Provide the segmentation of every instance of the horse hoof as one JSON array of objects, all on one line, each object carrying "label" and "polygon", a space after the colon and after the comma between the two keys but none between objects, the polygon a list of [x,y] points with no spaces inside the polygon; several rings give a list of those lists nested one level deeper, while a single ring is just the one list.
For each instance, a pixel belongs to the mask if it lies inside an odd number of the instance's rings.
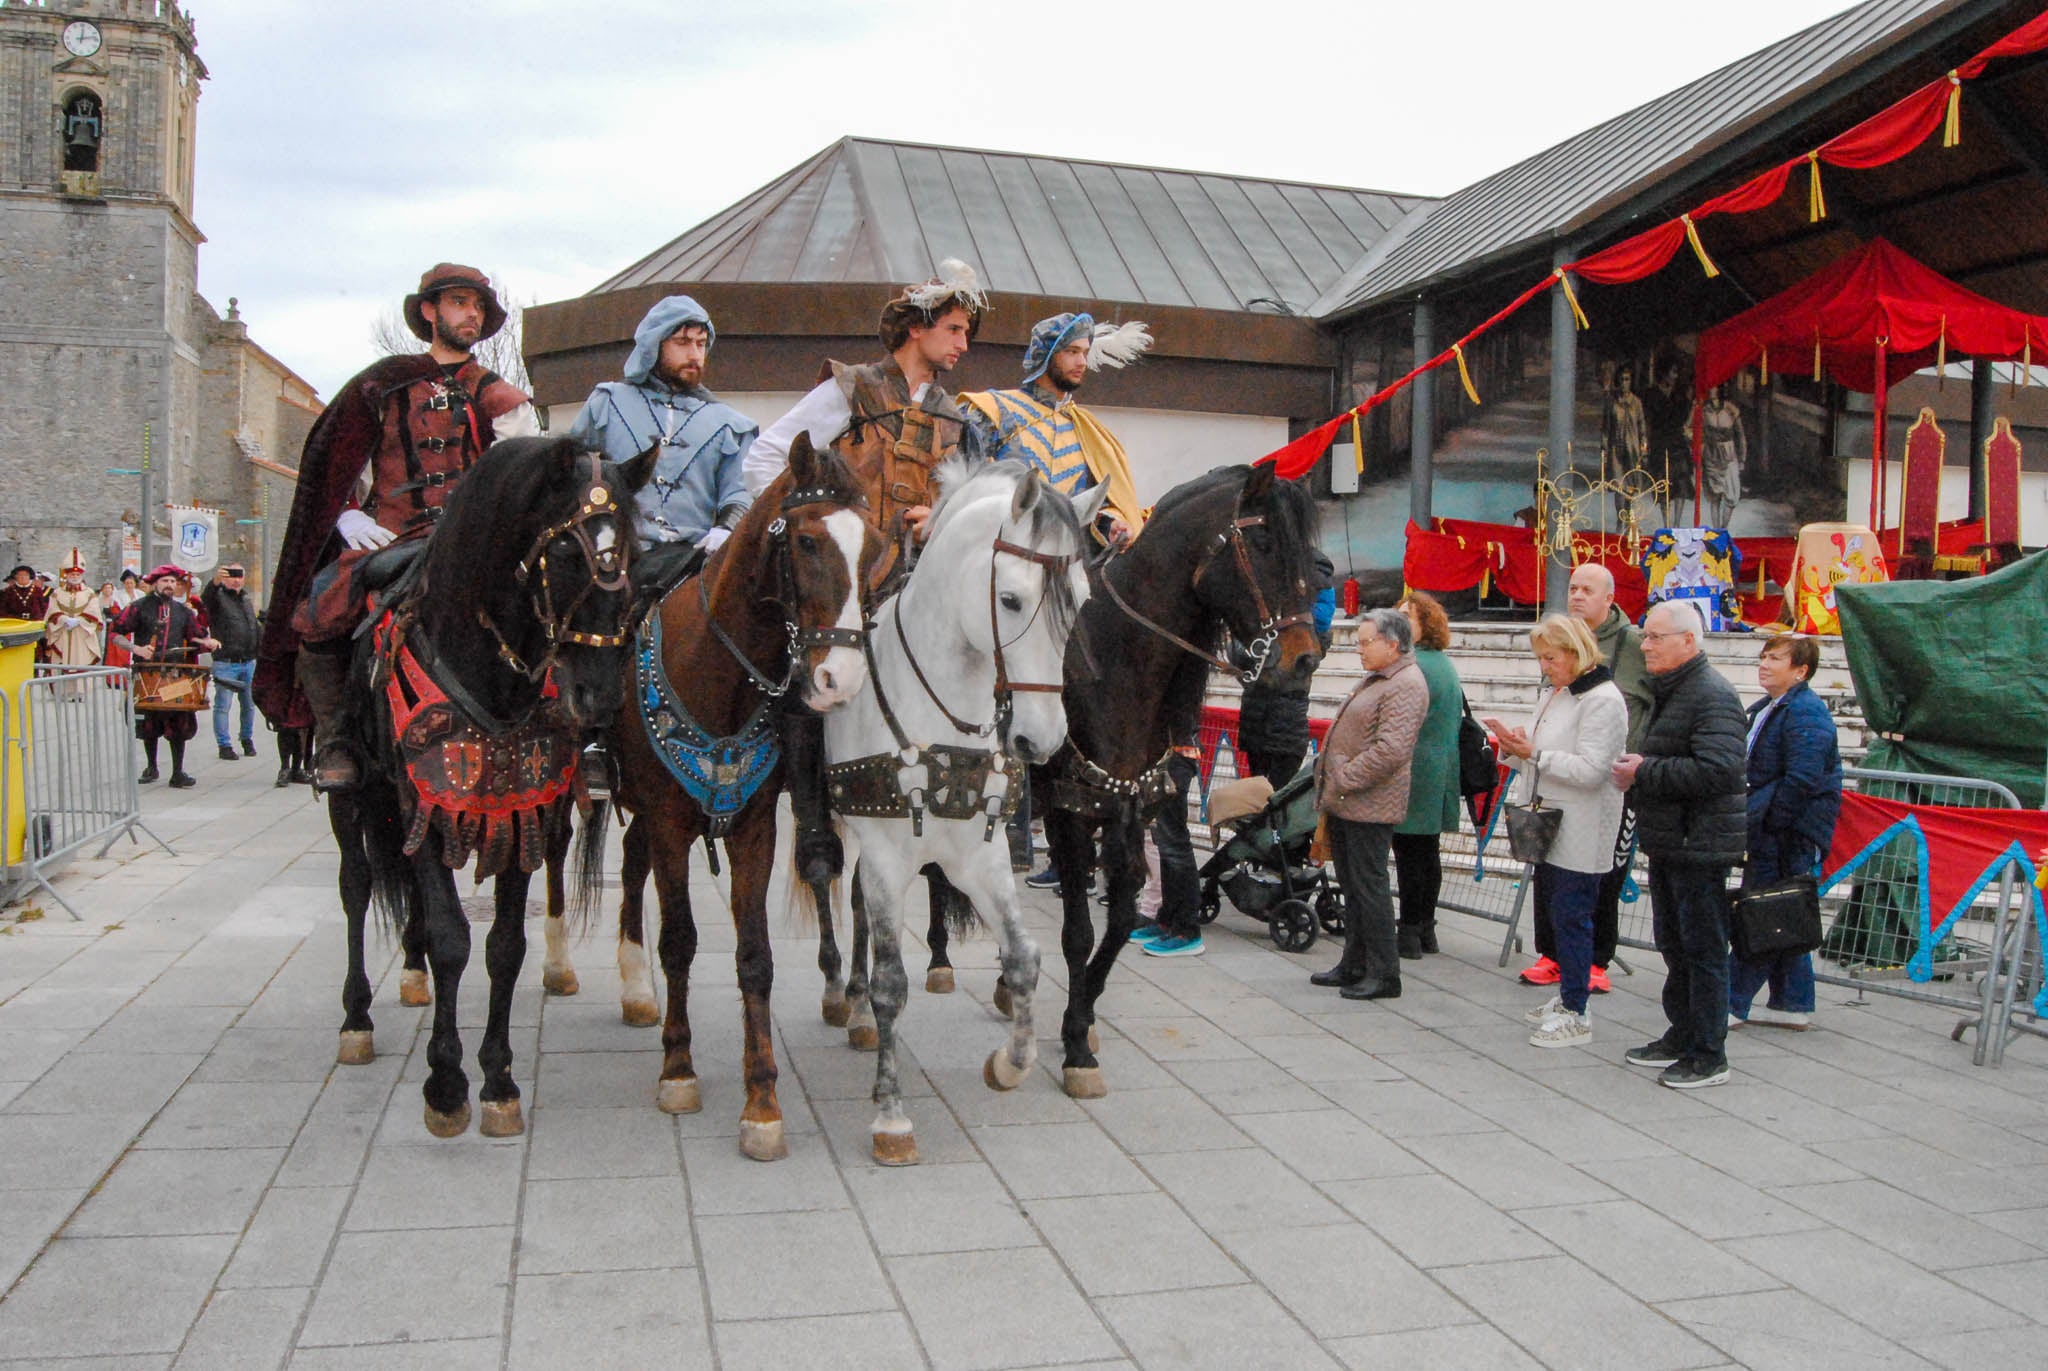
[{"label": "horse hoof", "polygon": [[642,1027],[655,1026],[660,1022],[660,1011],[653,997],[622,997],[621,1008],[623,1021],[630,1026]]},{"label": "horse hoof", "polygon": [[1028,1071],[1028,1066],[1020,1068],[1012,1065],[1005,1050],[999,1047],[988,1058],[984,1067],[984,1082],[990,1089],[1000,1092],[1006,1092],[1014,1089],[1022,1083]]},{"label": "horse hoof", "polygon": [[1099,1067],[1084,1068],[1066,1067],[1063,1071],[1063,1090],[1066,1095],[1075,1099],[1104,1098],[1108,1092]]},{"label": "horse hoof", "polygon": [[742,1153],[750,1159],[767,1162],[785,1159],[788,1155],[783,1121],[779,1119],[759,1122],[742,1119],[741,1123],[740,1144]]},{"label": "horse hoof", "polygon": [[402,971],[399,990],[399,1000],[402,1006],[421,1007],[432,1004],[432,996],[427,974],[424,970],[407,969]]},{"label": "horse hoof", "polygon": [[872,1135],[872,1151],[874,1160],[882,1166],[905,1166],[918,1164],[919,1158],[914,1134],[909,1131],[895,1132],[876,1131]]},{"label": "horse hoof", "polygon": [[551,994],[562,996],[572,996],[578,993],[581,985],[573,968],[564,967],[559,969],[550,968],[544,969],[543,980],[544,990]]},{"label": "horse hoof", "polygon": [[522,1136],[525,1130],[520,1100],[515,1099],[500,1101],[483,1101],[481,1109],[480,1132],[484,1137],[499,1138]]},{"label": "horse hoof", "polygon": [[1093,1024],[1088,1028],[1086,1041],[1090,1055],[1094,1055],[1100,1051],[1100,1041],[1097,1029]]},{"label": "horse hoof", "polygon": [[446,1114],[436,1110],[431,1106],[427,1106],[424,1111],[425,1128],[433,1137],[444,1139],[458,1137],[467,1130],[472,1115],[469,1103],[465,1102],[455,1111]]},{"label": "horse hoof", "polygon": [[928,994],[951,994],[955,989],[955,976],[953,968],[949,967],[933,967],[928,969],[925,987]]},{"label": "horse hoof", "polygon": [[999,980],[992,997],[992,1002],[995,1009],[1006,1018],[1013,1017],[1013,1000],[1007,984]]},{"label": "horse hoof", "polygon": [[356,1031],[343,1030],[340,1034],[336,1060],[339,1065],[366,1065],[374,1060],[373,1032],[368,1030]]},{"label": "horse hoof", "polygon": [[872,1024],[854,1025],[848,1029],[848,1042],[850,1047],[859,1051],[877,1051],[879,1047],[879,1035],[877,1027]]},{"label": "horse hoof", "polygon": [[843,993],[828,992],[821,999],[820,1011],[823,1019],[829,1026],[842,1028],[847,1025],[850,1015],[850,1005]]},{"label": "horse hoof", "polygon": [[663,1112],[669,1114],[692,1114],[700,1111],[702,1107],[700,1087],[696,1077],[675,1079],[665,1079],[659,1082],[657,1094],[657,1106]]}]

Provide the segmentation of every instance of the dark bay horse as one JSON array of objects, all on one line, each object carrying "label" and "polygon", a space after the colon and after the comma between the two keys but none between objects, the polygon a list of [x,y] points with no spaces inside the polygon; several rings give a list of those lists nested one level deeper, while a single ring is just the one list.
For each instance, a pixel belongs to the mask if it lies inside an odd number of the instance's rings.
[{"label": "dark bay horse", "polygon": [[666,1113],[690,1113],[702,1108],[688,1013],[689,977],[698,941],[688,891],[691,847],[702,837],[721,838],[732,870],[731,905],[738,937],[737,970],[742,997],[746,1102],[741,1119],[741,1150],[759,1161],[787,1156],[769,1021],[773,966],[766,905],[776,843],[776,802],[782,787],[773,715],[795,699],[824,714],[849,700],[866,684],[861,600],[884,546],[860,484],[832,451],[815,454],[802,434],[792,444],[789,469],[768,487],[698,576],[669,593],[638,638],[625,704],[611,728],[622,767],[618,802],[632,816],[624,838],[619,948],[626,1020],[651,1023],[656,1009],[644,948],[643,889],[651,869],[662,915],[658,951],[668,994],[657,1104]]},{"label": "dark bay horse", "polygon": [[[398,592],[394,612],[359,637],[354,656],[348,733],[367,765],[356,792],[329,796],[330,821],[341,855],[340,890],[349,925],[341,1061],[368,1061],[373,1052],[362,934],[371,895],[409,948],[423,950],[433,981],[434,1012],[424,1093],[426,1128],[437,1137],[455,1137],[468,1127],[470,1107],[457,1024],[457,992],[470,950],[470,928],[457,897],[453,873],[475,855],[477,879],[495,875],[494,919],[486,944],[490,1007],[479,1057],[484,1134],[507,1137],[523,1131],[519,1090],[512,1077],[509,1020],[514,985],[524,958],[526,902],[531,873],[552,857],[550,900],[560,900],[557,873],[575,807],[581,739],[617,711],[625,660],[634,491],[652,475],[654,452],[617,466],[563,438],[533,437],[496,442],[456,486],[418,562],[412,590]],[[600,831],[583,851],[585,893],[599,880]]]},{"label": "dark bay horse", "polygon": [[[1311,617],[1315,525],[1312,499],[1304,485],[1276,480],[1271,464],[1220,468],[1183,484],[1163,496],[1140,537],[1099,571],[1065,664],[1069,744],[1031,779],[1034,808],[1044,814],[1053,862],[1064,875],[1062,949],[1069,968],[1069,1003],[1062,1022],[1065,1091],[1078,1099],[1106,1094],[1094,1047],[1095,1005],[1136,921],[1136,897],[1145,880],[1143,830],[1160,804],[1180,802],[1164,772],[1170,745],[1194,737],[1211,667],[1231,668],[1214,654],[1223,629],[1245,644],[1270,683],[1306,687],[1320,657]],[[1085,878],[1094,860],[1092,836],[1099,831],[1109,904],[1106,932],[1096,942]],[[1008,987],[998,983],[998,1008],[1009,999]]]}]

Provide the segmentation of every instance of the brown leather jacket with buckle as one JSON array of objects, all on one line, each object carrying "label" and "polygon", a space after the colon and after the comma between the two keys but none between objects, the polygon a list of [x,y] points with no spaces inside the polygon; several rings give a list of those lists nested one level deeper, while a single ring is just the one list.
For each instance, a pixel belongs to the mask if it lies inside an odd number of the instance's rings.
[{"label": "brown leather jacket with buckle", "polygon": [[950,395],[935,381],[927,385],[920,401],[912,403],[907,377],[892,358],[877,364],[852,365],[829,361],[826,372],[847,397],[852,418],[848,429],[833,445],[861,479],[874,517],[890,544],[877,573],[878,583],[894,571],[904,539],[903,513],[913,507],[934,505],[939,497],[935,470],[958,446],[966,421]]}]

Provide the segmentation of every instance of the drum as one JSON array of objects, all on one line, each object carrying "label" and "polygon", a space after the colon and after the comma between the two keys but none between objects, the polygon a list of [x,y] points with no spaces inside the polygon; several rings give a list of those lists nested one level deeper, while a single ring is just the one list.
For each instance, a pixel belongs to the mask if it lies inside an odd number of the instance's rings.
[{"label": "drum", "polygon": [[209,707],[208,691],[211,669],[197,664],[135,662],[133,670],[135,708],[139,711],[172,711],[195,712]]}]

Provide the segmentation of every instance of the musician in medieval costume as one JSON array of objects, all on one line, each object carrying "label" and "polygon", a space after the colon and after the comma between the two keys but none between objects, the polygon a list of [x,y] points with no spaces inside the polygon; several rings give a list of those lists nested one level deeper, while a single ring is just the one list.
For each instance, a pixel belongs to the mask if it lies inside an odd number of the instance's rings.
[{"label": "musician in medieval costume", "polygon": [[1712,388],[1701,410],[1701,479],[1705,497],[1704,523],[1707,527],[1726,529],[1742,493],[1741,477],[1746,455],[1746,434],[1740,408],[1717,386]]},{"label": "musician in medieval costume", "polygon": [[1106,543],[1121,543],[1142,528],[1142,515],[1124,450],[1107,428],[1074,399],[1089,370],[1123,367],[1149,349],[1153,341],[1144,323],[1098,324],[1087,313],[1065,313],[1036,323],[1024,359],[1023,385],[1016,389],[962,394],[970,425],[980,434],[984,451],[992,459],[1021,459],[1036,469],[1053,487],[1072,498],[1100,483],[1110,489],[1095,533]]},{"label": "musician in medieval costume", "polygon": [[[472,267],[442,262],[423,274],[417,291],[404,298],[403,313],[410,332],[429,345],[425,352],[385,357],[346,383],[307,435],[292,512],[275,573],[254,683],[254,698],[268,719],[284,722],[299,712],[293,697],[301,692],[315,719],[315,787],[344,791],[358,783],[359,763],[341,740],[352,633],[369,609],[363,566],[371,554],[396,542],[423,540],[431,532],[452,487],[496,439],[539,432],[529,397],[475,360],[472,349],[502,328],[507,316],[485,275]],[[357,484],[367,471],[369,490],[358,498]]]},{"label": "musician in medieval costume", "polygon": [[[177,566],[165,565],[152,570],[146,579],[150,592],[132,603],[116,626],[138,663],[196,663],[198,654],[215,650],[220,644],[205,635],[196,612],[190,607],[180,589],[184,573]],[[137,779],[144,784],[158,780],[159,740],[169,740],[172,774],[168,784],[173,788],[191,788],[197,782],[184,768],[185,746],[198,732],[195,710],[139,710],[136,715],[136,735],[144,744],[147,764]]]},{"label": "musician in medieval costume", "polygon": [[[971,268],[956,259],[945,260],[937,277],[899,293],[882,310],[878,331],[888,357],[862,366],[829,361],[816,387],[760,435],[742,462],[747,489],[757,497],[787,466],[790,443],[806,431],[814,448],[835,447],[857,473],[879,472],[872,514],[893,549],[884,575],[902,574],[937,496],[936,468],[963,445],[967,421],[942,384],[976,335],[987,300]],[[840,842],[829,822],[824,792],[823,719],[795,702],[793,691],[780,720],[785,782],[796,818],[796,859],[800,878],[814,884],[836,877],[842,865]],[[970,459],[980,458],[970,439]]]},{"label": "musician in medieval costume", "polygon": [[743,462],[758,433],[758,424],[716,398],[702,383],[716,334],[708,313],[691,297],[676,295],[656,303],[636,328],[634,346],[624,365],[624,380],[599,383],[568,432],[570,438],[620,464],[659,446],[653,477],[636,495],[638,543],[643,555],[634,560],[635,591],[645,602],[655,601],[728,538],[754,500],[742,477]]},{"label": "musician in medieval costume", "polygon": [[74,547],[69,558],[60,568],[59,586],[51,596],[45,620],[45,657],[51,663],[68,667],[88,667],[98,665],[102,658],[102,632],[104,621],[98,594],[85,585],[82,559]]}]

